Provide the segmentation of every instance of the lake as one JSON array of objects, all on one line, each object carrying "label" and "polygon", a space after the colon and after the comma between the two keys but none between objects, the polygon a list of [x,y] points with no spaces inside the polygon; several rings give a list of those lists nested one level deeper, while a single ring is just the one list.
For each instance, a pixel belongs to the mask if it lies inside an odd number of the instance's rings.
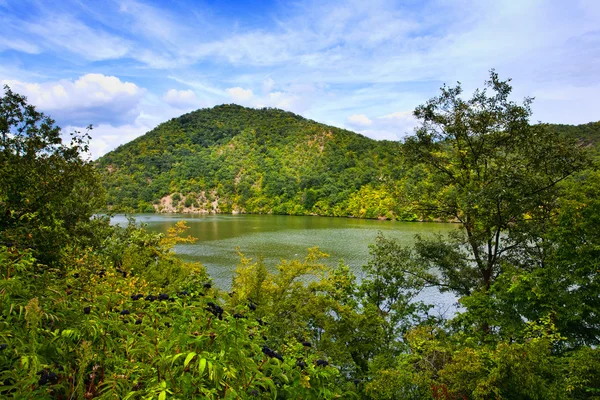
[{"label": "lake", "polygon": [[[457,224],[405,222],[308,216],[263,215],[222,215],[168,214],[133,214],[137,222],[146,224],[149,230],[164,233],[178,221],[185,220],[190,228],[189,234],[199,239],[196,243],[177,245],[174,250],[184,260],[202,262],[217,287],[226,290],[230,289],[232,276],[239,261],[236,247],[247,257],[255,259],[262,256],[268,269],[273,271],[281,259],[302,259],[306,256],[308,248],[318,246],[320,250],[330,255],[328,259],[323,260],[325,264],[332,266],[338,265],[341,259],[359,278],[363,275],[361,267],[367,263],[369,258],[369,245],[374,243],[378,232],[389,238],[394,238],[406,245],[413,244],[415,234],[428,235],[439,233],[447,233],[457,228]],[[433,304],[438,304],[442,310],[452,307],[456,300],[451,294],[442,294],[432,289],[422,293],[422,298]],[[128,220],[122,215],[118,215],[113,218],[113,223],[126,224]]]}]

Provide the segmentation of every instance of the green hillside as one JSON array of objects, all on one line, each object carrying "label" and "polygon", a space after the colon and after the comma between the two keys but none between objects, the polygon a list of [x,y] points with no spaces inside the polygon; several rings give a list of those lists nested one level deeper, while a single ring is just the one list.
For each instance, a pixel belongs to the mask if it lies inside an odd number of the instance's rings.
[{"label": "green hillside", "polygon": [[[350,131],[318,123],[289,112],[271,108],[255,109],[234,105],[223,105],[208,109],[197,110],[166,122],[141,137],[116,149],[97,161],[108,195],[108,207],[116,211],[204,213],[273,213],[278,214],[344,216],[411,220],[425,217],[416,215],[405,198],[403,187],[418,185],[418,172],[408,174],[404,166],[401,143],[374,140]],[[548,125],[552,129],[596,148],[600,140],[600,122],[581,125]]]},{"label": "green hillside", "polygon": [[581,140],[585,144],[597,146],[600,142],[600,121],[579,125],[551,124],[552,127],[558,132],[577,139]]},{"label": "green hillside", "polygon": [[600,156],[600,121],[592,122],[585,124],[576,125],[556,124],[549,125],[555,130],[561,134],[571,138],[575,139],[584,146],[590,149],[594,158],[598,159]]},{"label": "green hillside", "polygon": [[377,141],[349,131],[321,124],[291,113],[276,109],[254,109],[233,105],[223,105],[208,109],[201,109],[166,122],[146,134],[106,155],[98,160],[108,194],[108,206],[118,210],[177,212],[268,213],[301,215],[310,214],[341,216],[396,218],[404,212],[393,189],[386,182],[398,182],[403,175],[399,142]]}]

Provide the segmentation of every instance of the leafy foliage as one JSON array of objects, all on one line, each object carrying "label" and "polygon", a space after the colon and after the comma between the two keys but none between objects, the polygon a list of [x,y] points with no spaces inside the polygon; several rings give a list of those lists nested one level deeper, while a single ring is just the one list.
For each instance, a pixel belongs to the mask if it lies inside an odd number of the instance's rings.
[{"label": "leafy foliage", "polygon": [[[419,239],[412,249],[379,235],[359,281],[344,264],[330,270],[320,261],[327,256],[315,248],[302,260],[282,261],[272,273],[262,261],[242,257],[228,295],[213,286],[201,265],[183,262],[171,250],[178,243],[193,243],[180,221],[164,235],[150,233],[132,220],[124,227],[110,225],[108,217],[91,217],[103,200],[92,165],[82,158],[86,148],[85,137],[63,146],[55,123],[7,89],[2,100],[0,271],[0,397],[9,398],[63,399],[72,398],[166,399],[171,398],[246,399],[599,399],[600,395],[598,239],[600,174],[568,137],[578,136],[579,144],[591,144],[588,127],[559,134],[546,125],[529,126],[529,99],[522,106],[507,100],[511,87],[491,72],[491,96],[480,90],[467,102],[460,97],[460,88],[443,88],[441,96],[416,109],[424,125],[403,145],[381,144],[277,110],[251,110],[232,105],[197,111],[167,122],[146,135],[99,160],[112,205],[153,210],[151,203],[167,195],[176,209],[210,209],[221,211],[304,213],[414,219],[452,219],[464,228],[447,238]],[[447,319],[430,315],[430,305],[416,299],[427,286],[459,295],[460,308]],[[410,167],[397,163],[400,149],[413,162]]]},{"label": "leafy foliage", "polygon": [[[406,143],[406,152],[414,161],[422,164],[432,184],[423,191],[417,203],[436,217],[453,219],[461,223],[462,230],[446,238],[420,239],[414,250],[415,263],[421,267],[425,275],[434,268],[440,273],[433,281],[434,285],[462,296],[469,296],[488,301],[493,284],[503,275],[507,264],[520,270],[529,270],[536,266],[536,246],[542,239],[540,235],[548,218],[555,210],[559,192],[558,183],[587,166],[585,155],[573,142],[544,125],[529,126],[530,98],[520,106],[508,99],[512,88],[492,71],[486,86],[493,92],[489,96],[487,90],[477,90],[470,100],[462,100],[460,85],[454,88],[443,87],[440,96],[432,99],[415,110],[415,116],[422,120],[422,126]],[[464,304],[480,310],[480,324],[483,334],[489,333],[494,317],[490,314],[489,303],[477,307],[478,301]],[[513,312],[513,318],[521,318]]]},{"label": "leafy foliage", "polygon": [[[187,227],[180,222],[164,236],[150,233],[132,221],[125,227],[111,226],[107,217],[90,218],[99,202],[96,181],[91,181],[86,189],[81,186],[96,178],[92,166],[81,158],[86,149],[84,141],[78,139],[70,146],[63,145],[57,128],[52,121],[7,88],[2,101],[2,179],[4,184],[0,204],[5,212],[2,222],[0,254],[0,395],[4,398],[121,398],[291,398],[318,399],[340,397],[346,392],[332,384],[340,371],[301,347],[277,346],[278,351],[265,347],[263,328],[256,320],[234,318],[240,309],[225,306],[218,290],[213,289],[202,266],[181,261],[170,250],[177,243],[194,241],[191,237],[182,237]],[[22,185],[11,173],[26,180],[32,187]],[[46,187],[46,179],[51,179],[52,186]],[[299,356],[305,361],[298,365]]]},{"label": "leafy foliage", "polygon": [[37,258],[44,263],[52,263],[56,261],[63,246],[71,240],[81,240],[88,236],[85,228],[94,212],[103,204],[103,192],[92,164],[81,158],[81,154],[87,151],[88,134],[80,135],[74,132],[70,145],[62,144],[61,129],[54,125],[53,120],[26,103],[26,99],[5,87],[5,95],[0,98],[0,245],[33,248]]},{"label": "leafy foliage", "polygon": [[[592,376],[598,365],[596,344],[600,340],[598,295],[597,234],[592,232],[592,226],[597,226],[597,166],[591,165],[582,146],[590,143],[590,137],[572,140],[579,132],[573,128],[568,135],[547,125],[529,125],[529,98],[521,106],[507,99],[512,88],[492,71],[487,87],[493,92],[477,91],[469,101],[461,98],[461,88],[443,88],[440,96],[417,108],[415,115],[422,120],[422,127],[405,142],[405,154],[415,163],[410,173],[415,184],[408,193],[415,198],[415,207],[435,218],[458,221],[462,229],[444,237],[429,239],[419,238],[414,248],[404,248],[392,241],[379,238],[375,254],[389,255],[384,272],[404,279],[385,278],[377,288],[398,293],[430,286],[458,295],[461,307],[449,321],[426,321],[409,329],[404,338],[409,350],[375,372],[365,391],[374,398],[498,399],[503,398],[596,398],[598,392]],[[586,367],[573,369],[578,360],[584,360]]]},{"label": "leafy foliage", "polygon": [[[26,398],[149,398],[159,397],[254,398],[294,397],[301,393],[303,398],[330,398],[340,391],[330,383],[338,371],[332,367],[316,367],[317,356],[297,349],[286,347],[280,361],[264,353],[261,326],[254,319],[234,319],[235,309],[214,313],[219,293],[202,285],[206,278],[201,268],[188,266],[169,255],[153,256],[149,253],[165,254],[163,245],[148,245],[158,237],[138,231],[139,237],[152,252],[139,255],[134,264],[125,262],[117,269],[112,266],[110,260],[93,251],[79,253],[67,270],[66,278],[48,270],[41,276],[32,273],[35,260],[27,253],[16,253],[6,248],[0,248],[3,282],[1,296],[3,317],[0,341],[6,344],[0,366],[3,396]],[[135,269],[140,262],[159,263],[163,273],[172,277],[169,283],[147,281]],[[295,364],[298,357],[304,357],[307,365],[303,370]],[[52,380],[40,378],[49,374],[56,378]],[[111,251],[111,245],[102,250]]]}]

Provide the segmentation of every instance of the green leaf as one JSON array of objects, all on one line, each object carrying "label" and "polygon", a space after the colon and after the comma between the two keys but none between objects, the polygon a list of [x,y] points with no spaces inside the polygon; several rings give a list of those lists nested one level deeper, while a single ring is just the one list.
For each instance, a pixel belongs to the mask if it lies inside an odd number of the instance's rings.
[{"label": "green leaf", "polygon": [[172,358],[172,366],[176,360],[184,355],[184,353],[179,353],[175,355]]},{"label": "green leaf", "polygon": [[187,356],[184,362],[184,367],[187,367],[188,365],[197,354],[198,353],[192,352],[190,352]]},{"label": "green leaf", "polygon": [[199,364],[199,372],[200,376],[202,376],[204,371],[206,367],[207,361],[205,358],[201,358]]}]

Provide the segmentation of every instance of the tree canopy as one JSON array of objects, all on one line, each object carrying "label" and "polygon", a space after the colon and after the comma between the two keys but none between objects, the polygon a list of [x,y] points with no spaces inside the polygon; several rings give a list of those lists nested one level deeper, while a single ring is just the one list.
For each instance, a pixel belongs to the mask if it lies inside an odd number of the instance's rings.
[{"label": "tree canopy", "polygon": [[422,265],[439,270],[441,275],[433,280],[443,289],[453,291],[464,297],[479,291],[487,291],[501,274],[504,263],[518,264],[527,269],[533,267],[525,255],[530,253],[538,240],[538,229],[555,210],[559,183],[585,166],[585,156],[572,140],[559,134],[544,124],[529,125],[531,99],[527,98],[522,105],[508,99],[512,88],[507,81],[501,81],[493,70],[484,90],[477,90],[470,100],[461,99],[461,85],[451,88],[444,86],[439,97],[435,97],[415,110],[415,116],[423,122],[416,134],[406,140],[404,152],[407,156],[426,170],[428,186],[424,185],[416,204],[434,217],[458,221],[464,230],[450,239],[421,240],[416,249]]},{"label": "tree canopy", "polygon": [[88,224],[92,215],[103,205],[104,192],[92,163],[85,159],[89,135],[74,133],[70,144],[63,144],[61,130],[51,118],[37,111],[34,106],[27,104],[26,98],[5,87],[5,93],[0,99],[0,245],[13,246],[33,249],[37,258],[41,261],[50,263],[56,260],[61,249],[68,241],[81,239],[82,224]]}]

